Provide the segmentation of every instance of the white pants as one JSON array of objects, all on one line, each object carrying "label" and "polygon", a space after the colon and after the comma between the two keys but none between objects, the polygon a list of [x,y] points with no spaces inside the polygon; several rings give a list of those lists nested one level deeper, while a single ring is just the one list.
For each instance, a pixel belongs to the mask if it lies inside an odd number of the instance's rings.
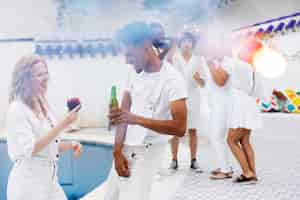
[{"label": "white pants", "polygon": [[26,199],[35,200],[67,200],[64,192],[58,182],[57,173],[57,164],[53,161],[49,161],[33,159],[31,160],[19,160],[15,162],[9,176],[7,191],[7,196],[8,200],[22,200]]},{"label": "white pants", "polygon": [[220,99],[219,101],[215,101],[215,104],[210,106],[210,141],[213,147],[217,154],[218,166],[221,170],[221,172],[226,173],[230,171],[228,152],[229,152],[228,146],[226,142],[226,138],[228,130],[227,125],[227,111],[228,106],[226,102],[226,99]]},{"label": "white pants", "polygon": [[137,147],[129,146],[125,146],[123,151],[129,163],[130,177],[126,178],[118,176],[113,163],[113,165],[107,180],[107,190],[105,195],[104,200],[149,200],[150,198],[151,190],[154,177],[161,165],[161,162],[165,148],[165,144],[157,144],[148,147],[142,146],[135,146]]}]

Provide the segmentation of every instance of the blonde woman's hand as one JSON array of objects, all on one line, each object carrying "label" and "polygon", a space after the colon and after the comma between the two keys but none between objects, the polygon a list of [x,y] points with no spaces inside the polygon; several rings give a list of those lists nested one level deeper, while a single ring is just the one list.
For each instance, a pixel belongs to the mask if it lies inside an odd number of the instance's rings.
[{"label": "blonde woman's hand", "polygon": [[73,141],[72,144],[72,149],[74,154],[74,158],[77,159],[80,157],[82,150],[82,144],[81,144],[78,142]]},{"label": "blonde woman's hand", "polygon": [[67,127],[77,120],[78,116],[78,111],[80,110],[81,106],[82,105],[77,105],[74,109],[69,112],[68,113],[65,118],[64,118],[62,122],[62,126],[65,128]]}]

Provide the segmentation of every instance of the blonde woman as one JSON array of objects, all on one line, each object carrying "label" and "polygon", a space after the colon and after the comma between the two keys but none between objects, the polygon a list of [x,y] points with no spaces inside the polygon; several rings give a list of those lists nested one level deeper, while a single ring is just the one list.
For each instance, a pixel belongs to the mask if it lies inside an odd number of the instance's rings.
[{"label": "blonde woman", "polygon": [[36,200],[65,200],[67,199],[63,191],[58,182],[57,175],[57,161],[59,158],[59,152],[67,150],[73,150],[75,158],[79,157],[82,147],[80,143],[74,142],[64,142],[60,141],[59,136],[65,128],[77,119],[77,112],[80,108],[80,104],[67,114],[65,118],[61,121],[56,122],[48,103],[46,95],[49,77],[48,68],[45,60],[38,56],[34,55],[22,57],[16,64],[12,76],[9,104],[6,119],[6,126],[8,150],[10,158],[14,164],[9,176],[7,192],[8,200],[21,200],[25,199]]}]

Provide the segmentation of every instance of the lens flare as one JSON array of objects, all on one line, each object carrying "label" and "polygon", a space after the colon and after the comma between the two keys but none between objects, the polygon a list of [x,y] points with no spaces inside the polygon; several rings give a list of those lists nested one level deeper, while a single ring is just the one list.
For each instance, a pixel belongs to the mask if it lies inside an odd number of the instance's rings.
[{"label": "lens flare", "polygon": [[260,73],[267,78],[272,79],[277,78],[283,74],[286,70],[287,63],[283,56],[278,52],[268,47],[265,46],[262,48],[257,52],[255,54],[253,58],[253,65],[258,72],[262,72]]}]

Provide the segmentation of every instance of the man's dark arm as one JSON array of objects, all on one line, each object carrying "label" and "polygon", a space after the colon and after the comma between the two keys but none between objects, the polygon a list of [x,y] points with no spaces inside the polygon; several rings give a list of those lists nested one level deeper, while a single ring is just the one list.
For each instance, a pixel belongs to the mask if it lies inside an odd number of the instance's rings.
[{"label": "man's dark arm", "polygon": [[182,100],[177,100],[170,103],[170,108],[172,116],[172,120],[158,120],[147,118],[142,117],[140,116],[136,116],[136,124],[152,130],[161,134],[165,134],[170,135],[181,137],[184,136],[185,132],[186,132],[187,114],[186,100],[184,99],[180,99]]}]

